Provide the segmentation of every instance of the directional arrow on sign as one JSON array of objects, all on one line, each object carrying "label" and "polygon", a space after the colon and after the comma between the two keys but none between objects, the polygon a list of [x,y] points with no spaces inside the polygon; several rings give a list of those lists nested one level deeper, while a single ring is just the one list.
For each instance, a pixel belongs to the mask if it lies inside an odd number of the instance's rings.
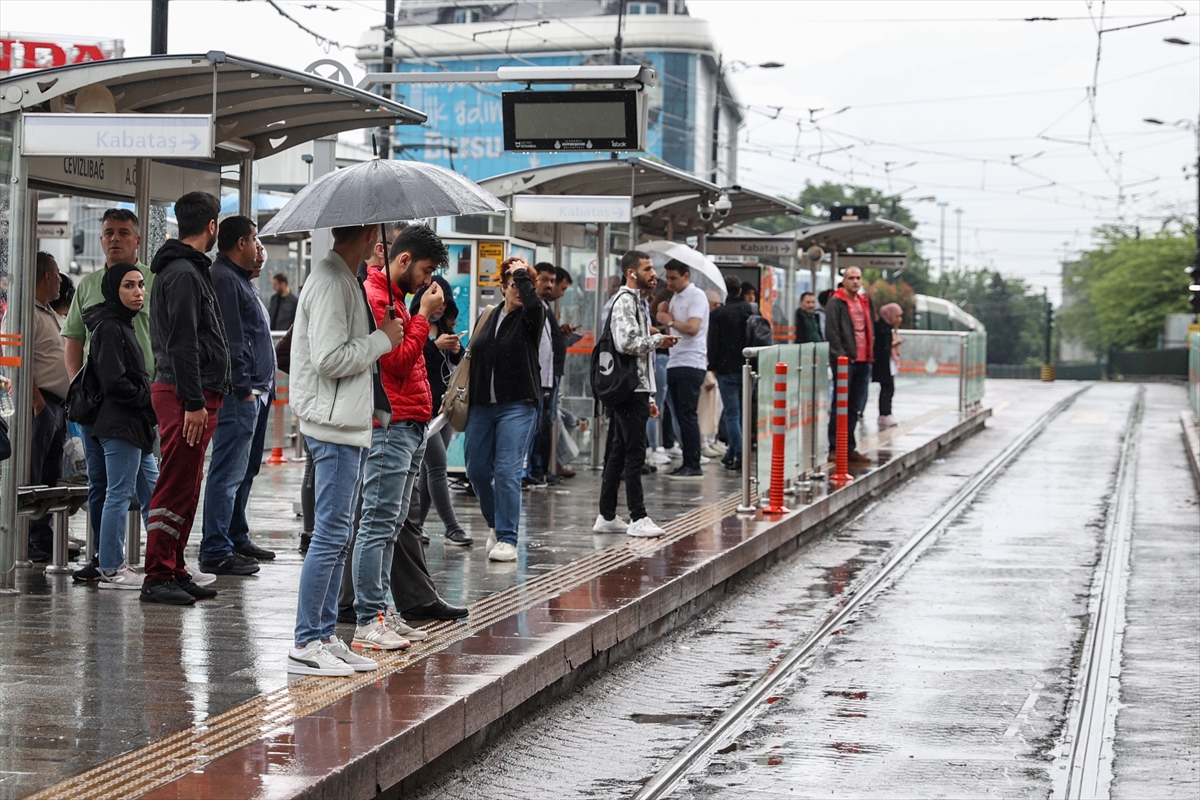
[{"label": "directional arrow on sign", "polygon": [[200,138],[193,133],[187,141],[190,146],[189,150],[194,152],[201,143]]}]

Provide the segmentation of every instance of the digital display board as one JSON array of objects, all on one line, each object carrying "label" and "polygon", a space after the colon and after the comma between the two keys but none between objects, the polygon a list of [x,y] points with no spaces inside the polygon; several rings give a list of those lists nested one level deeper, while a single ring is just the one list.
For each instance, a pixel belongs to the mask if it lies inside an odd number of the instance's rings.
[{"label": "digital display board", "polygon": [[530,91],[504,92],[503,99],[504,145],[508,151],[641,151],[646,129],[645,104],[636,90],[582,90],[578,91]]}]

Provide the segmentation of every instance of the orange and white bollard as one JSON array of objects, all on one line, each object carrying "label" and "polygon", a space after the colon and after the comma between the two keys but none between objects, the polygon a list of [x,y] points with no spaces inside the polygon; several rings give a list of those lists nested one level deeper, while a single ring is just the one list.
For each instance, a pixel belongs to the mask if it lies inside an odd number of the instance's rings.
[{"label": "orange and white bollard", "polygon": [[271,454],[266,460],[267,465],[279,465],[288,463],[288,459],[284,455],[284,448],[286,440],[285,423],[285,407],[288,403],[288,384],[279,382],[277,373],[276,390],[276,395],[272,403],[274,407],[272,446]]},{"label": "orange and white bollard", "polygon": [[784,473],[786,442],[787,400],[787,363],[779,362],[775,368],[774,407],[772,417],[772,430],[773,438],[772,447],[771,480],[767,506],[763,511],[768,514],[782,514],[789,513],[789,509],[784,506]]},{"label": "orange and white bollard", "polygon": [[838,356],[836,375],[836,425],[834,462],[835,466],[834,472],[829,479],[836,484],[843,484],[854,480],[848,471],[848,457],[849,453],[848,440],[848,410],[849,406],[848,395],[848,384],[849,362],[847,356]]}]

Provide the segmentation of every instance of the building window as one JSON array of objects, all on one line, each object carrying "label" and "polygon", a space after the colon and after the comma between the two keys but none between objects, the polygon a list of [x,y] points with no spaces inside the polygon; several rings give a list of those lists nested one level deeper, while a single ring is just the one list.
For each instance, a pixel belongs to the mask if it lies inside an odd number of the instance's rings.
[{"label": "building window", "polygon": [[660,13],[660,8],[658,2],[633,2],[628,4],[626,12],[630,15],[654,15]]},{"label": "building window", "polygon": [[471,23],[480,21],[480,11],[472,9],[456,9],[454,12],[454,23],[459,24]]}]

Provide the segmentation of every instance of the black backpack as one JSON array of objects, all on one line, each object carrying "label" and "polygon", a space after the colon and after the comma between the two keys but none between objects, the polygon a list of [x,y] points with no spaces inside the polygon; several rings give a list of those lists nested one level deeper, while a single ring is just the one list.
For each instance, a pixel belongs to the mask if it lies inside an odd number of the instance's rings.
[{"label": "black backpack", "polygon": [[632,398],[638,387],[637,357],[621,353],[616,349],[611,330],[612,315],[615,310],[615,300],[614,307],[610,312],[603,331],[592,352],[591,363],[591,383],[594,398],[609,407],[617,406]]},{"label": "black backpack", "polygon": [[89,357],[71,383],[66,397],[67,418],[71,421],[84,425],[94,425],[104,398],[102,387],[94,365]]},{"label": "black backpack", "polygon": [[746,330],[746,347],[763,347],[775,344],[772,324],[760,314],[754,313],[747,319]]}]

